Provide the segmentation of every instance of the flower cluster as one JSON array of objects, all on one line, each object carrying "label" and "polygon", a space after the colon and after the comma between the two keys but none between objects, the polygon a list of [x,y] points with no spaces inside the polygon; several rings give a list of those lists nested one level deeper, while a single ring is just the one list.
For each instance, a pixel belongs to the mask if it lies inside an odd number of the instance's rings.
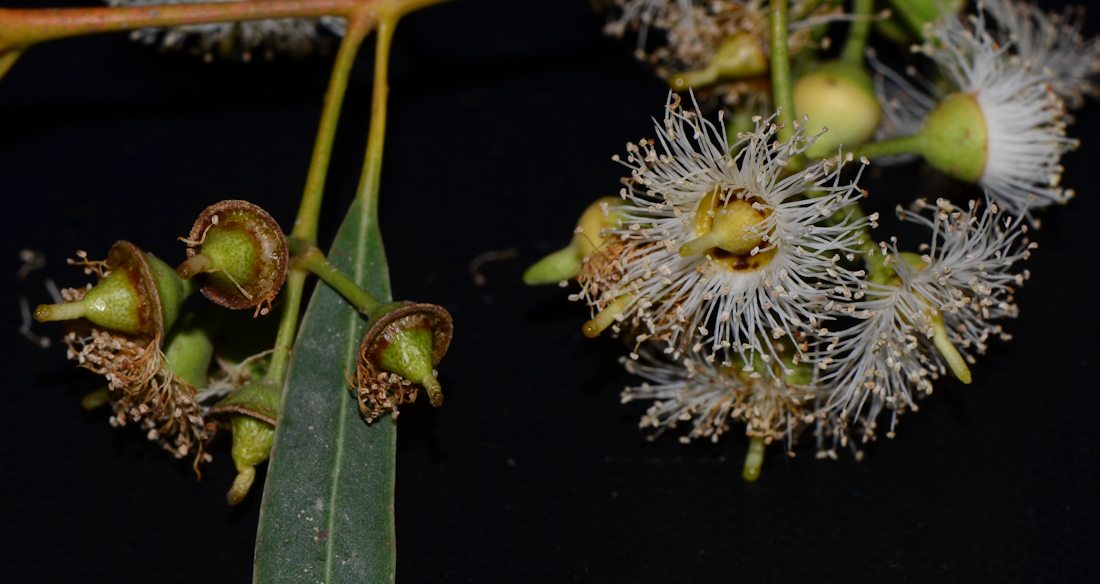
[{"label": "flower cluster", "polygon": [[[148,339],[102,328],[83,321],[71,321],[63,340],[68,347],[68,357],[77,362],[78,366],[106,378],[108,396],[115,414],[109,419],[112,427],[123,427],[131,423],[139,424],[149,440],[156,442],[178,459],[191,455],[196,473],[200,462],[211,460],[211,456],[203,451],[205,443],[215,434],[215,424],[206,420],[194,386],[173,373],[172,365],[165,357],[159,338]],[[69,288],[61,291],[66,302],[77,302],[91,289],[91,284],[86,288]],[[110,272],[99,272],[105,278]]]},{"label": "flower cluster", "polygon": [[[583,332],[591,338],[609,329],[632,347],[623,364],[646,383],[624,389],[622,401],[653,400],[640,425],[660,433],[690,422],[682,441],[719,438],[739,422],[751,438],[745,478],[755,478],[764,444],[783,440],[788,452],[804,429],[813,428],[820,456],[829,456],[875,438],[880,421],[893,438],[899,415],[913,409],[946,376],[971,383],[971,367],[993,339],[1010,340],[999,321],[1018,316],[1014,293],[1030,276],[1020,265],[1037,245],[1027,237],[1038,207],[1066,202],[1074,192],[1060,188],[1062,155],[1078,145],[1065,131],[1071,122],[1062,101],[1076,108],[1097,91],[1092,77],[1100,68],[1100,42],[1083,40],[1076,12],[1050,17],[1032,5],[992,0],[971,16],[947,14],[920,27],[925,39],[911,53],[932,63],[940,77],[931,81],[896,73],[867,52],[878,75],[873,84],[883,115],[876,142],[865,142],[872,133],[845,132],[846,124],[867,121],[828,106],[806,107],[795,91],[796,108],[822,113],[856,144],[812,148],[823,134],[807,135],[810,119],[805,115],[785,129],[778,114],[754,117],[748,131],[705,120],[693,94],[693,110],[684,109],[680,95],[671,94],[653,137],[627,144],[625,157],[612,158],[629,169],[617,204],[599,203],[604,219],[597,237],[590,218],[577,229],[592,243],[571,273],[582,288],[570,298],[585,302],[593,313]],[[892,162],[922,156],[934,169],[980,188],[985,194],[962,204],[941,197],[897,208],[898,218],[928,232],[924,242],[910,251],[895,237],[877,238],[878,214],[865,214],[859,203],[868,193],[857,185],[870,158]],[[706,67],[689,59],[691,42],[715,48],[739,34],[754,34],[756,28],[737,22],[711,36],[697,31],[729,11],[728,3],[702,4],[649,1],[619,1],[623,15],[609,26],[616,35],[634,26],[644,47],[647,26],[663,28],[667,45],[654,62]],[[826,98],[863,104],[858,89],[873,87],[847,52],[846,61],[823,65],[802,77],[816,76],[806,98],[848,84]],[[739,10],[760,10],[759,4],[737,4]]]}]

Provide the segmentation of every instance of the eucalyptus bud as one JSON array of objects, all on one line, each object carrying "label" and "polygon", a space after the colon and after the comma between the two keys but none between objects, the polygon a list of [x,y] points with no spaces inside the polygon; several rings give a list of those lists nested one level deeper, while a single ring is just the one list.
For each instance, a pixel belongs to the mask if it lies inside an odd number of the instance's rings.
[{"label": "eucalyptus bud", "polygon": [[236,505],[243,501],[255,479],[255,467],[269,458],[271,452],[282,393],[277,387],[264,383],[246,384],[210,410],[211,415],[228,416],[233,438],[231,454],[238,473],[231,488],[226,495],[229,505]]},{"label": "eucalyptus bud", "polygon": [[38,306],[33,317],[40,322],[67,320],[83,318],[101,327],[129,334],[163,338],[166,331],[175,323],[184,299],[193,291],[193,287],[181,280],[167,264],[126,241],[119,241],[112,248],[106,260],[102,262],[77,261],[101,275],[101,281],[73,302]]},{"label": "eucalyptus bud", "polygon": [[881,108],[875,95],[871,77],[862,66],[842,61],[825,62],[815,70],[801,77],[793,86],[793,99],[796,112],[809,118],[805,131],[808,136],[818,134],[828,127],[827,133],[818,137],[805,153],[808,158],[823,158],[836,155],[839,147],[844,145],[850,148],[863,143],[872,137],[881,116]]},{"label": "eucalyptus bud", "polygon": [[925,25],[933,22],[942,17],[950,18],[961,10],[966,4],[966,0],[890,0],[890,5],[915,34],[923,37]]},{"label": "eucalyptus bud", "polygon": [[737,79],[761,75],[769,71],[769,59],[756,35],[742,31],[731,36],[724,40],[704,69],[679,73],[671,77],[669,81],[670,87],[675,91],[683,91],[708,86],[726,79]]},{"label": "eucalyptus bud", "polygon": [[212,205],[203,211],[194,225],[186,242],[188,259],[176,269],[180,278],[189,279],[200,276],[202,293],[213,302],[232,309],[256,308],[258,313],[266,314],[284,282],[289,261],[289,254],[285,235],[277,223],[266,211],[247,201],[227,200]]},{"label": "eucalyptus bud", "polygon": [[546,256],[527,269],[523,275],[524,283],[530,285],[557,283],[578,275],[586,256],[601,248],[609,238],[605,230],[615,227],[615,222],[618,217],[610,208],[619,201],[614,197],[602,197],[588,206],[578,221],[576,230],[570,245]]},{"label": "eucalyptus bud", "polygon": [[975,97],[967,93],[957,92],[946,97],[925,119],[918,135],[922,141],[920,152],[928,163],[939,171],[967,182],[976,182],[981,179],[986,165],[988,150],[988,133],[984,115]]}]

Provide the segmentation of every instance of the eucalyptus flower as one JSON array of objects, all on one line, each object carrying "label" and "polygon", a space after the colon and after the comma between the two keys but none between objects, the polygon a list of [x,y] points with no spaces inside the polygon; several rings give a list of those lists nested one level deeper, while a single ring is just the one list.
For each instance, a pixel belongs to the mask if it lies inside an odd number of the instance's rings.
[{"label": "eucalyptus flower", "polygon": [[[1061,155],[1077,146],[1078,141],[1065,136],[1066,118],[1062,103],[1044,78],[1010,55],[1008,45],[1000,45],[987,29],[983,15],[972,17],[973,31],[952,15],[942,18],[927,28],[930,40],[913,49],[930,57],[955,91],[946,95],[934,90],[929,98],[907,84],[882,101],[887,125],[915,134],[861,147],[860,153],[871,157],[912,153],[920,154],[936,169],[961,180],[979,184],[994,201],[1016,214],[1026,214],[1031,208],[1066,202],[1074,193],[1059,186],[1063,169],[1060,163]],[[886,76],[897,85],[898,76]],[[898,97],[907,93],[911,98]]]},{"label": "eucalyptus flower", "polygon": [[593,337],[615,322],[625,322],[639,343],[650,339],[667,343],[666,354],[704,353],[709,362],[722,355],[724,365],[730,366],[729,354],[737,354],[744,363],[752,363],[758,353],[766,361],[779,359],[778,338],[800,339],[819,325],[825,289],[855,287],[857,276],[837,263],[859,251],[863,228],[877,217],[855,219],[851,207],[864,195],[854,182],[841,183],[843,160],[839,155],[793,173],[786,172],[788,161],[811,144],[799,129],[786,143],[774,140],[778,127],[771,119],[755,118],[756,130],[729,143],[723,131],[694,112],[682,110],[678,96],[673,96],[656,128],[659,137],[627,145],[627,158],[612,157],[632,170],[620,194],[627,203],[615,208],[623,226],[610,231],[617,243],[609,246],[594,259],[604,272],[581,269],[581,295],[599,314],[585,326],[585,334]]},{"label": "eucalyptus flower", "polygon": [[[1036,245],[1026,239],[1027,226],[992,203],[979,212],[980,205],[973,200],[965,211],[940,198],[935,207],[919,201],[916,209],[932,211],[932,218],[898,209],[902,218],[924,225],[933,232],[929,243],[921,246],[921,255],[899,252],[896,242],[881,244],[882,254],[870,257],[871,271],[864,298],[858,302],[836,294],[830,309],[857,319],[851,327],[834,331],[821,331],[822,345],[815,354],[823,385],[831,388],[823,411],[836,420],[836,427],[847,428],[854,419],[862,423],[866,439],[873,435],[879,414],[884,407],[892,410],[888,436],[892,438],[898,415],[907,409],[917,410],[916,397],[933,392],[932,383],[950,369],[964,384],[972,381],[967,364],[975,362],[973,354],[984,354],[990,337],[1010,338],[994,320],[1019,314],[1012,295],[1030,274],[1012,269],[1017,261],[1027,258]],[[842,433],[837,435],[842,443],[847,436]]]}]

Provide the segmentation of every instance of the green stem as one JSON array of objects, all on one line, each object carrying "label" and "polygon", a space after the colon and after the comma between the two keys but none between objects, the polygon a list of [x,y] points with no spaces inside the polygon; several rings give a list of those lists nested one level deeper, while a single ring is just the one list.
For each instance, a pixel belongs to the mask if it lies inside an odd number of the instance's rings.
[{"label": "green stem", "polygon": [[284,305],[274,348],[269,366],[263,380],[277,387],[281,387],[284,381],[291,350],[297,330],[298,317],[303,294],[304,285],[307,273],[297,269],[293,269],[288,272],[283,294]]},{"label": "green stem", "polygon": [[770,27],[771,72],[774,104],[780,111],[778,118],[780,126],[778,133],[778,139],[782,142],[786,142],[794,133],[794,111],[788,50],[788,0],[773,0],[771,4]]},{"label": "green stem", "polygon": [[352,279],[330,263],[324,253],[318,247],[292,236],[287,239],[294,260],[294,264],[297,268],[308,270],[328,284],[360,310],[369,313],[382,304],[379,300],[361,287]]},{"label": "green stem", "polygon": [[853,0],[852,13],[857,19],[852,22],[848,33],[848,37],[841,55],[841,60],[859,66],[863,66],[864,52],[872,22],[871,16],[874,8],[874,0]]},{"label": "green stem", "polygon": [[[358,50],[373,21],[373,15],[366,10],[355,13],[349,20],[348,28],[336,58],[324,102],[324,106],[298,217],[295,221],[293,235],[311,242],[316,242],[320,206],[335,133],[348,80]],[[264,380],[278,386],[282,385],[297,329],[299,312],[307,273],[293,268],[288,275],[284,290],[284,310],[279,326],[274,351]]]},{"label": "green stem", "polygon": [[922,154],[924,149],[924,140],[922,134],[916,134],[911,136],[901,137],[861,145],[855,153],[855,158],[864,157],[871,159],[887,156],[893,156],[907,154]]},{"label": "green stem", "polygon": [[312,244],[316,244],[321,203],[336,130],[349,77],[361,43],[373,24],[373,13],[363,11],[355,14],[349,21],[345,35],[338,52],[324,101],[324,107],[299,212],[292,231],[293,235]]},{"label": "green stem", "polygon": [[388,92],[388,62],[393,33],[398,17],[391,15],[380,15],[377,34],[375,59],[374,80],[369,133],[364,165],[358,190],[358,196],[363,204],[362,209],[361,226],[364,231],[368,223],[377,217],[378,196],[386,123]]},{"label": "green stem", "polygon": [[[376,53],[374,95],[366,162],[359,192],[365,203],[362,226],[377,216],[377,192],[385,125],[386,78],[389,52],[394,27],[398,19],[405,13],[446,0],[326,0],[334,5],[347,3],[361,10],[344,10],[349,16],[349,26],[336,60],[328,91],[301,206],[290,240],[291,245],[301,248],[300,266],[316,274],[361,309],[368,310],[379,305],[379,301],[356,284],[362,275],[356,273],[356,280],[351,280],[329,263],[322,252],[315,247],[320,206],[333,140],[346,87],[357,49],[373,23],[378,22],[378,46]],[[265,380],[282,383],[297,327],[297,318],[307,273],[299,269],[292,269],[285,284],[286,303],[277,338],[276,349]],[[300,0],[304,3],[322,0]]]}]

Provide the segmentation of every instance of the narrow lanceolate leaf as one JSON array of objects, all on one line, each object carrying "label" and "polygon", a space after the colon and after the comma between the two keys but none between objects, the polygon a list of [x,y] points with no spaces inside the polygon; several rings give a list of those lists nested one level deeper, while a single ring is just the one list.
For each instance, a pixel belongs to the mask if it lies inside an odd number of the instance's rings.
[{"label": "narrow lanceolate leaf", "polygon": [[[263,497],[257,541],[254,578],[257,583],[304,582],[331,584],[392,582],[395,569],[394,493],[396,429],[391,418],[383,418],[368,426],[361,418],[354,395],[349,390],[345,372],[355,372],[355,353],[366,320],[330,287],[320,283],[308,306],[291,361]],[[376,220],[361,226],[361,205],[353,204],[329,254],[330,261],[378,298],[390,300],[388,272]]]}]

